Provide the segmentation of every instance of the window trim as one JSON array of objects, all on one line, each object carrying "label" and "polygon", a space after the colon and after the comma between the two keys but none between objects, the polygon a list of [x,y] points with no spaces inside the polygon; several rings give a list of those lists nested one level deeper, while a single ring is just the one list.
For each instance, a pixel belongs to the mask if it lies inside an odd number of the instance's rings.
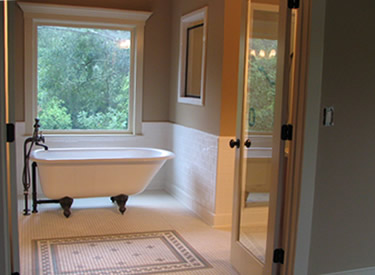
[{"label": "window trim", "polygon": [[101,130],[91,130],[45,131],[45,133],[55,134],[71,134],[73,135],[80,134],[84,135],[89,134],[127,134],[138,135],[142,133],[142,106],[143,84],[143,66],[144,44],[144,27],[147,19],[151,16],[152,12],[123,10],[100,8],[47,4],[18,2],[24,14],[24,76],[25,98],[25,134],[32,134],[32,129],[33,121],[37,114],[37,25],[58,25],[80,27],[107,28],[125,29],[132,32],[131,45],[131,64],[130,75],[132,79],[130,83],[130,95],[129,106],[133,109],[129,113],[129,131]]}]

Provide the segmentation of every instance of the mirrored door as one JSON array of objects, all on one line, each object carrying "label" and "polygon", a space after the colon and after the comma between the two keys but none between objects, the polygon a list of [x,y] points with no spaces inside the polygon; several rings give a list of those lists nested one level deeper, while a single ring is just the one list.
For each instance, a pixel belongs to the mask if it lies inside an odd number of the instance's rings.
[{"label": "mirrored door", "polygon": [[290,38],[293,27],[291,10],[287,7],[285,1],[274,1],[256,0],[248,0],[247,5],[247,34],[243,86],[242,122],[238,127],[237,135],[241,141],[241,146],[237,153],[237,161],[238,169],[235,196],[238,201],[233,213],[235,216],[233,228],[231,259],[233,264],[241,274],[260,274],[272,272],[272,255],[279,239],[282,202],[281,187],[285,178],[284,172],[286,167],[285,142],[280,140],[281,125],[287,122],[288,117],[289,85],[291,74],[291,46],[293,42]]},{"label": "mirrored door", "polygon": [[249,28],[247,58],[247,72],[245,76],[244,107],[242,138],[245,142],[242,154],[242,189],[239,242],[263,264],[265,263],[265,257],[270,194],[272,177],[272,143],[274,120],[274,107],[275,103],[278,42],[278,32],[279,10],[277,5],[269,5],[257,3],[251,3],[249,9]]}]

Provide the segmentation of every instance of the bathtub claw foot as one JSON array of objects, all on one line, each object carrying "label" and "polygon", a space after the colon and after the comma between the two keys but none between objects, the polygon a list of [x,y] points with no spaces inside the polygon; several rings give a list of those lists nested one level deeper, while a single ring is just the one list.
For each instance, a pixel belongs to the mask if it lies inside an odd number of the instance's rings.
[{"label": "bathtub claw foot", "polygon": [[63,213],[66,218],[68,218],[71,214],[71,213],[70,209],[73,202],[73,199],[69,197],[65,197],[61,199],[60,200],[59,202],[64,211]]},{"label": "bathtub claw foot", "polygon": [[112,202],[116,202],[119,207],[119,212],[120,210],[121,214],[125,214],[123,213],[127,210],[126,209],[125,205],[128,199],[128,196],[123,194],[119,194],[121,195],[111,197]]}]

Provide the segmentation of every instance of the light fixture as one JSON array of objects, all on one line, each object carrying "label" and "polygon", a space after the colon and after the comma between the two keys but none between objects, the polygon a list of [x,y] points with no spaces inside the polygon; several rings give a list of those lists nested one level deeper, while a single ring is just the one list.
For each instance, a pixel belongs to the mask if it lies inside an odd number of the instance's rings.
[{"label": "light fixture", "polygon": [[269,58],[275,57],[277,55],[277,51],[274,49],[270,50],[268,54],[267,54],[266,50],[259,50],[258,55],[257,52],[255,49],[251,49],[250,51],[250,55],[255,57],[264,58],[268,57]]},{"label": "light fixture", "polygon": [[255,57],[256,55],[256,51],[254,49],[250,51],[250,55]]},{"label": "light fixture", "polygon": [[118,47],[122,49],[129,49],[130,47],[131,42],[129,41],[131,40],[128,39],[124,40],[120,40],[118,43]]},{"label": "light fixture", "polygon": [[269,58],[275,57],[276,55],[276,50],[274,49],[272,49],[269,54]]}]

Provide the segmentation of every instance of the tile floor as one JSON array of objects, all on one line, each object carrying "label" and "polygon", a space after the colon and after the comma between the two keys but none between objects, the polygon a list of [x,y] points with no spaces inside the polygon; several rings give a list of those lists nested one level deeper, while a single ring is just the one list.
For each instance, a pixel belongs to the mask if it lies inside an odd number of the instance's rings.
[{"label": "tile floor", "polygon": [[[172,273],[167,274],[185,275],[190,274],[210,274],[214,275],[221,274],[238,274],[231,265],[229,261],[230,253],[230,229],[212,229],[198,218],[171,196],[162,191],[147,191],[141,194],[130,197],[127,206],[127,210],[123,216],[119,213],[117,207],[110,202],[109,198],[80,199],[75,201],[72,207],[72,214],[67,220],[63,215],[60,206],[56,204],[49,204],[39,205],[39,213],[28,216],[23,216],[20,210],[19,223],[20,246],[21,275],[32,274],[32,254],[31,240],[36,239],[62,237],[100,235],[163,230],[175,230],[214,267],[202,270]],[[23,209],[22,200],[19,208]]]}]

